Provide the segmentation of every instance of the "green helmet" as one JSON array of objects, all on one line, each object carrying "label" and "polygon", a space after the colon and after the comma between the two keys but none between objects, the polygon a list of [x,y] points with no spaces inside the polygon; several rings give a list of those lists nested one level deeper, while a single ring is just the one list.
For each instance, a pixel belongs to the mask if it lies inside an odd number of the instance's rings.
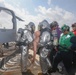
[{"label": "green helmet", "polygon": [[64,24],[61,28],[62,31],[69,31],[70,29],[70,27],[68,25]]}]

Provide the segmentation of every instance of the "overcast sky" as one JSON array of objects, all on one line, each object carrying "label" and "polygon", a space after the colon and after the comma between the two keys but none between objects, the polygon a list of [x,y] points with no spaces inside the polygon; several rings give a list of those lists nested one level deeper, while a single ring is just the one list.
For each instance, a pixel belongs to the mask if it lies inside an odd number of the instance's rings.
[{"label": "overcast sky", "polygon": [[50,23],[55,20],[56,21],[58,22],[60,26],[64,24],[68,24],[69,26],[73,23],[76,22],[76,0],[0,0],[0,6],[6,7],[13,10],[17,16],[18,16],[25,20],[25,24],[29,23],[31,21],[35,23],[37,26],[38,24],[38,23],[44,19],[47,19],[49,23]]}]

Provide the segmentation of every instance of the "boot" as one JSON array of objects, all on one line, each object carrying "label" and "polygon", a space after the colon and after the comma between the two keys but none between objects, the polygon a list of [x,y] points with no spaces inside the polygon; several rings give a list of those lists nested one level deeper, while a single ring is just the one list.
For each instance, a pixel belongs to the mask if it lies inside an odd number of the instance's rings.
[{"label": "boot", "polygon": [[51,75],[48,73],[42,73],[42,75]]},{"label": "boot", "polygon": [[48,73],[50,74],[55,72],[57,71],[51,68],[49,68]]},{"label": "boot", "polygon": [[22,75],[27,75],[27,72],[22,72]]}]

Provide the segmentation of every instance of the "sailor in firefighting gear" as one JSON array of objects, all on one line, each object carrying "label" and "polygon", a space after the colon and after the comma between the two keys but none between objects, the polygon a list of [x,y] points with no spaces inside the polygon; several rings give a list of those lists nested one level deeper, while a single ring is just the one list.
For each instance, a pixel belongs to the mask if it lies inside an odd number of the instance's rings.
[{"label": "sailor in firefighting gear", "polygon": [[[28,59],[29,47],[32,42],[33,44],[34,36],[33,36],[35,29],[35,24],[32,22],[31,22],[26,26],[27,27],[20,32],[22,34],[19,35],[18,42],[20,43],[19,47],[20,45],[21,53],[21,67],[22,75],[27,75],[27,69]],[[20,35],[21,35],[21,36],[20,37]]]},{"label": "sailor in firefighting gear", "polygon": [[52,48],[53,40],[53,36],[52,36],[49,23],[48,24],[47,20],[43,20],[43,21],[39,23],[38,27],[38,31],[35,33],[34,46],[34,50],[36,53],[38,49],[39,50],[40,60],[40,64],[42,72],[43,75],[48,75],[47,71],[49,67],[50,66],[51,66],[50,62],[49,57],[51,51],[50,48]]}]

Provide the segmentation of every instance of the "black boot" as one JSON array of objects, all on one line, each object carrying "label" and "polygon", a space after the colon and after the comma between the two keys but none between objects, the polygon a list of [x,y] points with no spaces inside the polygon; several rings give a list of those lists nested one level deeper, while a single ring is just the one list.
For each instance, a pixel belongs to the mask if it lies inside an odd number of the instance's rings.
[{"label": "black boot", "polygon": [[47,75],[47,73],[46,73],[42,75]]},{"label": "black boot", "polygon": [[42,73],[42,75],[51,75],[48,73]]},{"label": "black boot", "polygon": [[27,72],[22,72],[22,75],[27,75]]},{"label": "black boot", "polygon": [[57,71],[51,68],[49,68],[48,73],[50,74],[55,72]]}]

